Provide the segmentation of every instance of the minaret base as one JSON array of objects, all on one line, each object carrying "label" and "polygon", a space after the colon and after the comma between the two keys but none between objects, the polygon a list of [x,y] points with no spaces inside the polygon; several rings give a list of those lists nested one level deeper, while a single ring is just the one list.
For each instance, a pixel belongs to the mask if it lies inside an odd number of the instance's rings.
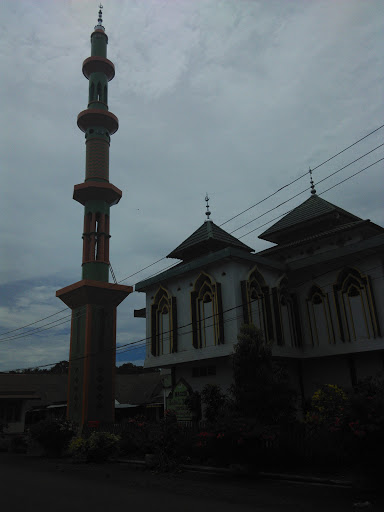
[{"label": "minaret base", "polygon": [[133,287],[89,280],[83,280],[57,291],[56,294],[72,311],[68,387],[67,418],[82,427],[90,422],[110,423],[114,422],[115,400],[115,368],[116,346],[116,310],[118,305],[133,291]]}]

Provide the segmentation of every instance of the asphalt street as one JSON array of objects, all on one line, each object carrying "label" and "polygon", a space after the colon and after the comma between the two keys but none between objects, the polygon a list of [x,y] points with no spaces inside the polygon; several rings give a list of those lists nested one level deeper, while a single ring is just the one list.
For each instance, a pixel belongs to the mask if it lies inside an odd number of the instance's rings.
[{"label": "asphalt street", "polygon": [[[237,477],[199,473],[157,474],[147,470],[134,469],[127,465],[118,463],[101,465],[74,464],[66,460],[52,460],[22,455],[0,453],[0,483],[1,509],[5,511],[16,511],[95,512],[113,510],[171,512],[239,511],[298,512],[340,512],[354,510],[352,490],[342,487],[261,479],[254,477]],[[382,504],[374,503],[369,511],[383,511]]]}]

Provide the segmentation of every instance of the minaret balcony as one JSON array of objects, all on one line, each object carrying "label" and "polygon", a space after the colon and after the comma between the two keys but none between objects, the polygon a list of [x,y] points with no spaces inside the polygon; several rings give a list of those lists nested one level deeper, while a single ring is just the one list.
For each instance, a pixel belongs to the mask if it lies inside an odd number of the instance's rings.
[{"label": "minaret balcony", "polygon": [[110,183],[106,182],[87,181],[87,182],[82,183],[74,186],[73,199],[85,206],[87,201],[94,200],[100,200],[104,201],[110,205],[108,206],[112,206],[118,203],[122,196],[122,191]]},{"label": "minaret balcony", "polygon": [[91,108],[83,111],[78,114],[77,120],[77,124],[80,129],[84,132],[89,128],[96,126],[100,126],[105,128],[110,134],[114,134],[118,130],[119,124],[118,119],[115,115],[110,112],[104,110]]},{"label": "minaret balcony", "polygon": [[99,56],[92,56],[83,61],[82,71],[85,77],[88,79],[92,73],[100,72],[104,73],[109,81],[113,79],[115,75],[115,68],[113,63],[109,59]]}]

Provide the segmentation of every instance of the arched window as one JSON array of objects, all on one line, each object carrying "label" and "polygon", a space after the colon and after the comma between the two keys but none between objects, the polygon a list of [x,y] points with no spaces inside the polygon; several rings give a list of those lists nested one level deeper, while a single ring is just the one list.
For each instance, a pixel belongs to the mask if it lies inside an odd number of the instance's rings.
[{"label": "arched window", "polygon": [[101,98],[102,93],[101,88],[101,84],[102,83],[98,82],[97,87],[97,101],[102,101],[102,96]]},{"label": "arched window", "polygon": [[93,101],[94,100],[95,88],[94,83],[92,82],[90,83],[89,96],[89,103]]},{"label": "arched window", "polygon": [[206,274],[202,273],[196,281],[191,296],[192,323],[193,337],[193,346],[196,348],[202,348],[219,344],[224,343],[223,316],[221,294],[221,284],[216,282]]},{"label": "arched window", "polygon": [[340,273],[337,281],[333,288],[337,315],[339,332],[340,338],[344,341],[347,339],[349,341],[380,336],[380,330],[377,317],[374,299],[373,291],[371,287],[369,276],[363,274],[355,268],[345,268]]},{"label": "arched window", "polygon": [[285,277],[280,282],[278,287],[272,289],[272,294],[274,311],[277,345],[289,345],[293,347],[298,347],[302,346],[302,338],[300,326],[299,312],[297,302],[296,296],[289,291],[287,278]]},{"label": "arched window", "polygon": [[164,288],[160,287],[156,294],[152,305],[151,306],[151,354],[157,356],[172,353],[177,351],[177,317],[176,298],[170,296]]},{"label": "arched window", "polygon": [[333,326],[330,310],[328,296],[321,288],[316,285],[313,285],[310,290],[306,301],[307,305],[308,320],[310,329],[312,344],[314,346],[318,346],[322,344],[335,342]]},{"label": "arched window", "polygon": [[267,286],[263,277],[256,267],[250,272],[247,280],[241,282],[243,309],[243,315],[244,323],[248,324],[252,323],[263,331],[266,340],[273,340],[274,337],[269,287]]}]

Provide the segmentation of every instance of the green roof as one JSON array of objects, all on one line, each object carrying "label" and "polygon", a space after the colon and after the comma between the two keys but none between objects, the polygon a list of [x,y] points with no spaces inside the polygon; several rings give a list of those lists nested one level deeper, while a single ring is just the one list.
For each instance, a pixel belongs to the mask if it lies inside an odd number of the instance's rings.
[{"label": "green roof", "polygon": [[248,252],[253,252],[252,248],[246,245],[233,236],[228,233],[212,222],[211,220],[207,220],[191,235],[167,256],[169,258],[174,258],[184,260],[190,260],[206,253],[213,252],[228,247],[233,247],[242,249]]},{"label": "green roof", "polygon": [[306,224],[313,225],[313,222],[328,217],[333,214],[339,214],[342,223],[360,220],[360,218],[325,200],[314,194],[304,202],[292,210],[280,220],[265,231],[258,238],[274,242],[278,239],[280,234],[286,233],[286,231],[292,232],[298,229],[302,229]]}]

